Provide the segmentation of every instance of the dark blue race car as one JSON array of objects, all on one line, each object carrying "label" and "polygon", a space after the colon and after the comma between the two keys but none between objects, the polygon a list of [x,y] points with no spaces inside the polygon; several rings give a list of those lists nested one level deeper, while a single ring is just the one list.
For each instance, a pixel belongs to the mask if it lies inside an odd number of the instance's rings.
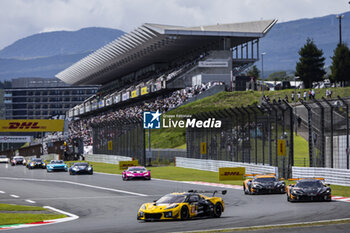
[{"label": "dark blue race car", "polygon": [[69,173],[70,175],[83,174],[88,174],[92,175],[93,173],[93,166],[88,163],[74,163],[69,169]]}]

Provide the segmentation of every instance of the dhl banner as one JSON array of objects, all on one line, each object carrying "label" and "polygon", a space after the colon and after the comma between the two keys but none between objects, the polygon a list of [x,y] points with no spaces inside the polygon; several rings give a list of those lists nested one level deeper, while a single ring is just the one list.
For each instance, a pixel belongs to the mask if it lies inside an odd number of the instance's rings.
[{"label": "dhl banner", "polygon": [[12,120],[0,120],[0,132],[46,132],[63,131],[64,125],[64,120],[47,120],[37,119],[19,120],[16,119]]},{"label": "dhl banner", "polygon": [[119,161],[119,169],[125,169],[129,167],[136,166],[138,166],[138,160],[135,160],[131,161]]},{"label": "dhl banner", "polygon": [[221,167],[223,168],[219,168],[219,180],[243,180],[243,176],[245,175],[245,167]]}]

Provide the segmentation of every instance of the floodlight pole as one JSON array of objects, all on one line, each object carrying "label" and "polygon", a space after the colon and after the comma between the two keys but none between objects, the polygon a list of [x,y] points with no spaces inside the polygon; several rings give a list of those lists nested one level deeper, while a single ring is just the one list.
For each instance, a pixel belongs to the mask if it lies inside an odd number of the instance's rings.
[{"label": "floodlight pole", "polygon": [[341,21],[344,17],[344,15],[337,15],[336,17],[339,21],[339,45],[343,44],[342,43],[342,32],[341,25]]},{"label": "floodlight pole", "polygon": [[265,90],[264,85],[264,65],[263,60],[264,56],[266,53],[267,52],[263,52],[262,54],[261,52],[261,58],[262,72],[262,96],[264,99],[264,88]]}]

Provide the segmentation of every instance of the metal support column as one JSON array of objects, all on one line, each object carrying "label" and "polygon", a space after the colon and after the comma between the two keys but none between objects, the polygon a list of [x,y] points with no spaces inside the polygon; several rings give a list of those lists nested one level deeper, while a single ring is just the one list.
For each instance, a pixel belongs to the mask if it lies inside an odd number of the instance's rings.
[{"label": "metal support column", "polygon": [[330,148],[330,152],[331,168],[335,167],[334,166],[334,154],[333,150],[334,144],[333,146],[334,141],[333,130],[333,123],[334,125],[333,120],[334,122],[333,117],[333,110],[334,110],[333,106],[328,100],[323,97],[322,96],[323,101],[330,107],[330,118],[331,124],[330,122],[330,127],[331,133],[330,131],[331,136],[330,141],[331,145]]},{"label": "metal support column", "polygon": [[302,100],[299,101],[304,105],[308,112],[308,134],[309,152],[309,166],[312,167],[313,167],[313,138],[312,121],[312,112],[310,107],[307,103]]},{"label": "metal support column", "polygon": [[322,104],[318,101],[315,98],[314,101],[320,108],[321,110],[321,162],[320,166],[323,167],[325,167],[325,126],[324,119],[325,121],[324,112],[324,108]]},{"label": "metal support column", "polygon": [[346,149],[347,165],[347,169],[349,169],[349,157],[350,153],[349,149],[350,151],[349,144],[349,117],[350,119],[349,114],[349,106],[346,101],[345,101],[341,98],[339,97],[341,96],[337,96],[340,101],[346,106],[346,122],[347,126],[346,131]]}]

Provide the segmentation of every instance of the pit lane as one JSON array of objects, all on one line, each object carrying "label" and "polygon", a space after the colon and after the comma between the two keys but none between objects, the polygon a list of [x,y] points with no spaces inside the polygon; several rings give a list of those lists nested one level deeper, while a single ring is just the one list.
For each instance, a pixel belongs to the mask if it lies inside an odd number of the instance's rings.
[{"label": "pit lane", "polygon": [[[346,218],[350,217],[350,204],[342,202],[321,203],[317,202],[290,203],[286,201],[286,195],[259,195],[250,196],[244,195],[243,191],[230,189],[224,199],[226,208],[221,218],[217,219],[201,219],[185,221],[151,222],[144,223],[136,220],[137,210],[142,203],[152,201],[165,194],[176,191],[186,191],[190,189],[213,190],[213,187],[161,180],[141,181],[122,181],[121,176],[102,174],[71,176],[67,173],[63,172],[48,173],[41,169],[29,170],[21,166],[12,167],[1,163],[0,168],[0,190],[6,193],[0,193],[0,203],[28,204],[25,200],[35,201],[37,205],[42,206],[47,205],[78,215],[80,219],[70,222],[46,226],[14,230],[16,232],[160,232],[172,232],[240,227],[259,225],[289,223]],[[11,198],[10,193],[19,196],[19,198]],[[325,230],[330,227],[320,227]]]}]

